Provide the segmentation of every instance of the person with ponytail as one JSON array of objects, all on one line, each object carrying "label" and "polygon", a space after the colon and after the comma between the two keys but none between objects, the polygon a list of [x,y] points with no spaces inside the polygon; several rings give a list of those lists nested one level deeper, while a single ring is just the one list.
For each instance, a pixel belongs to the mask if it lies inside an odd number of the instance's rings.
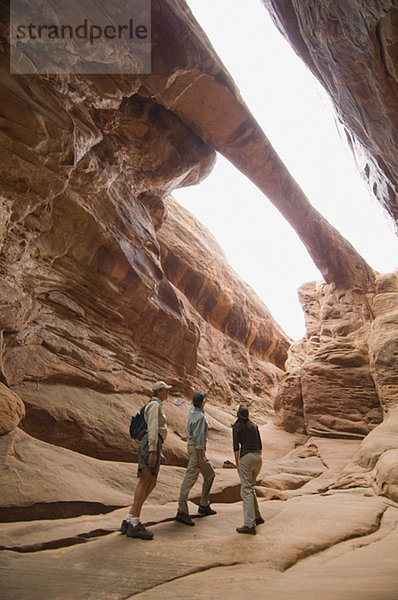
[{"label": "person with ponytail", "polygon": [[249,412],[247,406],[239,405],[237,412],[237,419],[232,427],[233,431],[233,447],[236,465],[238,469],[241,482],[241,496],[243,503],[243,507],[244,525],[236,528],[237,533],[256,535],[256,525],[264,524],[264,520],[261,516],[254,486],[262,465],[262,444],[260,434],[257,425],[249,419]]}]

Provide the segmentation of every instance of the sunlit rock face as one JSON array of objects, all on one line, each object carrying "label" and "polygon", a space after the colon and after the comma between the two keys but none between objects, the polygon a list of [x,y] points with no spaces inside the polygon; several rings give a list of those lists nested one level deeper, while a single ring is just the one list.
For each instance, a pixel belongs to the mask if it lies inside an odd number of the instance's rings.
[{"label": "sunlit rock face", "polygon": [[348,3],[344,0],[311,3],[292,0],[262,0],[277,25],[299,55],[326,89],[332,99],[339,118],[346,128],[347,134],[364,175],[368,180],[375,195],[396,222],[398,218],[397,188],[398,174],[397,152],[398,138],[398,72],[397,68],[398,12],[396,4],[393,0],[360,0]]}]

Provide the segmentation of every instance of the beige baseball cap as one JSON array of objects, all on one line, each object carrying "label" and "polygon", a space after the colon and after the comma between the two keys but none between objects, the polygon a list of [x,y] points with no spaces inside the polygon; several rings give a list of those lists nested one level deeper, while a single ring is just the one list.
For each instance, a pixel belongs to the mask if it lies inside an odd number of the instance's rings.
[{"label": "beige baseball cap", "polygon": [[157,382],[153,384],[153,391],[157,391],[164,388],[167,389],[171,389],[172,386],[171,385],[167,385],[164,381],[157,381]]}]

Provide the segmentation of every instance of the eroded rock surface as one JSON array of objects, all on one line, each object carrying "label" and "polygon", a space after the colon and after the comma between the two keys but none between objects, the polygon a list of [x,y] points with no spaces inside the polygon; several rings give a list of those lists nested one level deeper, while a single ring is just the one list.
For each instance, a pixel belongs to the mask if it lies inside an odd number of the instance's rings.
[{"label": "eroded rock surface", "polygon": [[4,385],[0,383],[0,436],[1,436],[15,429],[19,424],[22,418],[25,414],[25,406],[20,397]]},{"label": "eroded rock surface", "polygon": [[[26,523],[3,523],[0,527],[1,564],[0,577],[3,593],[8,600],[24,597],[28,600],[55,595],[61,599],[82,597],[88,593],[95,598],[121,598],[134,597],[151,598],[214,598],[222,593],[239,600],[249,588],[253,598],[285,600],[294,588],[297,599],[316,598],[315,591],[307,591],[314,573],[329,582],[344,572],[344,587],[336,580],[337,590],[330,584],[327,600],[357,598],[394,600],[398,583],[394,548],[397,541],[398,505],[374,493],[372,488],[354,487],[347,490],[337,488],[324,491],[329,479],[335,481],[353,457],[360,443],[356,440],[337,441],[314,437],[303,444],[303,437],[281,431],[270,424],[261,429],[264,445],[264,463],[257,489],[267,491],[264,481],[271,467],[284,474],[305,473],[309,481],[300,488],[280,489],[281,498],[270,500],[259,498],[260,509],[266,523],[257,527],[257,536],[240,536],[234,530],[242,521],[242,505],[229,495],[234,485],[238,488],[238,474],[232,469],[215,469],[224,494],[216,488],[211,499],[218,514],[205,518],[197,517],[195,504],[190,504],[190,511],[194,517],[196,527],[188,528],[174,521],[177,503],[171,500],[177,481],[170,476],[170,468],[180,478],[184,471],[168,466],[167,476],[161,475],[159,490],[144,508],[143,519],[154,530],[155,538],[151,542],[126,538],[117,531],[126,509],[114,510],[108,514],[50,521],[43,520]],[[194,500],[199,487],[197,483],[190,497]],[[103,568],[97,569],[100,556]],[[30,572],[29,579],[22,575]],[[378,595],[381,583],[382,594]]]},{"label": "eroded rock surface", "polygon": [[398,11],[395,0],[361,0],[349,4],[344,0],[334,2],[300,3],[293,0],[262,0],[278,27],[330,95],[339,118],[346,128],[347,135],[356,153],[364,175],[368,180],[373,192],[396,223],[398,218],[397,188],[398,174],[397,150],[398,140],[398,72],[397,65]]},{"label": "eroded rock surface", "polygon": [[307,336],[292,351],[287,367],[287,373],[275,406],[279,416],[279,422],[293,431],[300,430],[312,434],[363,437],[382,420],[382,408],[371,372],[368,343],[372,321],[370,298],[358,289],[343,290],[323,283],[311,283],[301,287],[299,294],[306,319]]},{"label": "eroded rock surface", "polygon": [[[354,589],[362,600],[395,600],[398,585],[393,551],[397,532],[396,314],[397,274],[379,276],[341,235],[310,205],[244,104],[239,93],[183,1],[153,0],[153,76],[45,77],[13,76],[8,73],[7,17],[0,2],[4,54],[1,69],[1,104],[0,331],[1,429],[0,586],[5,599],[66,598],[209,598],[250,596],[264,599],[264,589],[272,600],[311,598],[314,568],[320,581],[330,581],[344,569],[344,588],[331,587],[329,598],[352,600]],[[211,235],[169,196],[175,188],[199,182],[213,167],[218,149],[257,185],[293,225],[327,282],[307,285],[301,291],[309,335],[291,349],[281,390],[277,395],[290,342],[252,291],[232,272]],[[165,407],[171,429],[164,448],[168,464],[162,468],[158,484],[144,509],[143,520],[155,527],[155,542],[125,539],[117,531],[135,488],[136,446],[127,436],[129,418],[145,400],[155,379],[165,379],[174,385]],[[217,386],[208,407],[210,456],[218,471],[211,498],[218,511],[212,518],[196,518],[201,483],[196,484],[190,497],[196,525],[190,530],[173,520],[186,458],[186,419],[193,390],[203,388],[215,377]],[[266,522],[254,537],[234,533],[242,519],[238,474],[232,466],[231,428],[237,402],[248,401],[251,414],[261,427],[264,464],[255,486]],[[395,12],[382,2],[383,22],[379,28],[385,64],[393,69]],[[278,422],[287,432],[272,423],[274,399]],[[383,138],[388,114],[381,114]],[[385,166],[393,155],[386,150]]]},{"label": "eroded rock surface", "polygon": [[[4,50],[2,65],[2,194],[0,303],[5,309],[1,316],[0,375],[3,382],[26,397],[27,414],[22,425],[27,432],[39,438],[97,458],[128,460],[132,453],[116,421],[125,422],[129,410],[134,411],[147,398],[152,382],[160,378],[173,382],[175,393],[187,399],[195,388],[207,385],[213,377],[217,379],[217,401],[223,404],[244,399],[261,404],[270,412],[290,342],[266,308],[230,269],[215,241],[196,221],[167,197],[176,187],[196,183],[209,173],[215,161],[215,150],[159,96],[161,90],[174,87],[184,71],[180,71],[172,87],[169,80],[181,60],[190,74],[198,54],[209,55],[203,66],[225,72],[193,20],[190,37],[178,44],[177,30],[187,23],[187,8],[181,3],[154,3],[154,76],[112,76],[62,78],[38,76],[13,76],[8,73],[7,28],[3,26]],[[113,417],[100,416],[99,403],[106,403]],[[237,104],[236,91],[227,74],[225,84]],[[169,55],[162,52],[172,37],[177,45]],[[195,256],[189,240],[202,240]],[[76,399],[71,399],[71,389],[76,388]],[[178,237],[172,228],[178,223]]]},{"label": "eroded rock surface", "polygon": [[288,430],[329,437],[364,438],[352,465],[347,470],[343,485],[350,486],[362,480],[373,486],[376,491],[396,501],[396,455],[398,427],[397,418],[397,383],[398,361],[397,292],[398,272],[376,277],[376,294],[364,294],[358,289],[342,290],[325,284],[313,283],[302,286],[299,293],[306,318],[307,336],[292,347],[287,363],[287,371],[275,402],[276,422]]}]

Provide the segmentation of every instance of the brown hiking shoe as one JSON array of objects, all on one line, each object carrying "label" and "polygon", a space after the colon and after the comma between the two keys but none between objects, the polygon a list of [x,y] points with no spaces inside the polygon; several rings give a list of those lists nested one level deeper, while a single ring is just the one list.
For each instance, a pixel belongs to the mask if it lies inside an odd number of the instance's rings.
[{"label": "brown hiking shoe", "polygon": [[261,516],[255,519],[255,523],[256,525],[260,525],[264,523],[265,522],[263,518]]},{"label": "brown hiking shoe", "polygon": [[244,524],[244,526],[236,528],[236,531],[239,533],[245,534],[256,535],[256,530],[255,526],[251,527],[245,526]]},{"label": "brown hiking shoe", "polygon": [[126,535],[128,537],[138,538],[148,540],[152,540],[154,536],[153,532],[149,530],[140,522],[135,526],[131,523],[130,523],[127,530]]},{"label": "brown hiking shoe", "polygon": [[177,521],[190,526],[194,526],[196,524],[188,514],[181,512],[183,511],[178,511],[176,516],[175,519]]}]

